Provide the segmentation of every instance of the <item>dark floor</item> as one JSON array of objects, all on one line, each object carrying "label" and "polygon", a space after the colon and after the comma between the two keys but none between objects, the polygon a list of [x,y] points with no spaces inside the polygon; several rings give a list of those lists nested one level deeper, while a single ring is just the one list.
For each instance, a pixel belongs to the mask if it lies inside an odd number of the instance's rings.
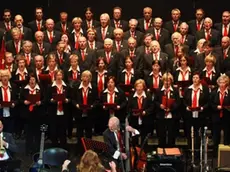
[{"label": "dark floor", "polygon": [[[16,158],[21,160],[21,171],[25,172],[29,171],[29,169],[33,162],[32,159],[32,155],[30,156],[26,155],[24,149],[25,151],[25,144],[24,140],[20,139],[16,141],[19,147],[20,152],[15,155]],[[178,138],[176,142],[176,147],[180,148],[182,150],[183,158],[182,156],[183,167],[184,171],[189,171],[190,164],[190,158],[191,152],[187,151],[187,146],[186,139],[182,138]],[[69,159],[75,162],[79,162],[80,158],[80,156],[83,152],[83,148],[77,148],[76,143],[77,143],[76,138],[72,138],[74,139],[68,140],[68,145]],[[148,154],[156,150],[157,146],[157,139],[155,138],[150,138],[149,137],[148,144],[145,151],[147,155]],[[217,158],[213,158],[212,154],[213,155],[211,146],[210,146],[208,154],[208,162],[209,166],[211,169],[215,169],[217,162]],[[155,166],[154,163],[158,163],[159,161],[156,162],[150,161],[147,164],[147,169],[151,168],[151,170],[147,170],[149,171],[155,171],[153,170],[152,170],[152,166]],[[49,140],[45,142],[45,149],[52,147]],[[102,137],[100,136],[96,136],[98,137],[93,137],[93,139],[98,141],[102,141]],[[197,165],[199,165],[199,159],[196,158]],[[196,154],[199,155],[199,152]],[[213,171],[215,170],[210,170]],[[181,172],[183,171],[178,171]]]}]

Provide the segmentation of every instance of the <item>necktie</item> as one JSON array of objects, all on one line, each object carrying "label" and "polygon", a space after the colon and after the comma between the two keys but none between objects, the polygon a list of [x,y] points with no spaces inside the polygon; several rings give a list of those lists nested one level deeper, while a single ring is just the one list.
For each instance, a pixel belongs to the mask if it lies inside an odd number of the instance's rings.
[{"label": "necktie", "polygon": [[26,54],[26,60],[28,67],[30,63],[30,59],[29,54]]},{"label": "necktie", "polygon": [[[221,91],[219,95],[220,97],[220,106],[224,106],[223,105],[225,94],[225,92],[222,93]],[[220,113],[220,118],[224,117],[223,116],[223,110],[221,110]]]},{"label": "necktie", "polygon": [[11,64],[7,65],[6,64],[6,68],[9,70],[10,74],[12,72],[11,69],[11,67],[12,69]]},{"label": "necktie", "polygon": [[109,103],[112,104],[114,103],[114,99],[113,96],[114,92],[110,92],[109,94],[110,96]]},{"label": "necktie", "polygon": [[170,98],[170,89],[166,89],[164,92],[164,95],[168,98]]},{"label": "necktie", "polygon": [[124,147],[122,139],[121,132],[119,130],[117,133],[117,137],[119,142],[120,150],[120,152],[124,152]]},{"label": "necktie", "polygon": [[177,56],[179,47],[178,45],[175,45],[174,51],[175,55],[176,56]]},{"label": "necktie", "polygon": [[141,96],[142,97],[137,97],[138,109],[142,109],[142,101],[143,97]]},{"label": "necktie", "polygon": [[154,76],[153,74],[153,88],[156,89],[159,87],[158,82],[158,80],[159,76]]},{"label": "necktie", "polygon": [[106,28],[102,28],[102,39],[104,40],[106,36],[105,29]]},{"label": "necktie", "polygon": [[73,80],[77,80],[77,73],[78,75],[77,71],[72,71],[72,76]]},{"label": "necktie", "polygon": [[157,56],[158,58],[158,54],[156,53],[154,53],[154,61],[157,61],[158,60]]},{"label": "necktie", "polygon": [[117,52],[120,52],[120,41],[117,41]]},{"label": "necktie", "polygon": [[134,51],[130,51],[130,57],[132,57],[133,59],[134,55]]},{"label": "necktie", "polygon": [[8,86],[6,87],[2,87],[4,92],[4,101],[7,102],[9,101],[8,96],[7,89],[8,91]]},{"label": "necktie", "polygon": [[37,44],[39,45],[39,48],[40,54],[43,54],[43,50],[42,43]]},{"label": "necktie", "polygon": [[7,30],[8,32],[11,28],[10,29],[10,24],[11,23],[7,22]]},{"label": "necktie", "polygon": [[206,40],[209,40],[210,38],[210,32],[208,31],[206,31]]},{"label": "necktie", "polygon": [[79,36],[78,34],[75,34],[75,49],[78,50],[79,48],[79,44],[78,40]]},{"label": "necktie", "polygon": [[89,21],[87,21],[87,27],[90,28],[91,28],[91,22]]},{"label": "necktie", "polygon": [[206,71],[206,75],[208,79],[209,78],[211,81],[212,74],[212,70],[210,71]]},{"label": "necktie", "polygon": [[224,31],[223,36],[228,36],[228,34],[227,25],[224,25]]},{"label": "necktie", "polygon": [[181,43],[184,44],[185,40],[185,35],[182,35],[182,38]]},{"label": "necktie", "polygon": [[186,80],[186,76],[188,72],[188,70],[184,72],[184,71],[179,72],[181,73],[182,81],[185,81]]},{"label": "necktie", "polygon": [[82,61],[85,61],[85,54],[84,50],[81,50]]},{"label": "necktie", "polygon": [[158,42],[159,39],[160,34],[159,36],[159,30],[156,30],[156,39]]},{"label": "necktie", "polygon": [[88,88],[84,89],[85,88],[82,88],[83,96],[83,105],[87,105],[87,96]]},{"label": "necktie", "polygon": [[223,56],[225,60],[227,56],[227,50],[226,48],[223,52]]},{"label": "necktie", "polygon": [[130,85],[130,79],[131,73],[130,72],[126,72],[126,80],[125,84],[128,85]]},{"label": "necktie", "polygon": [[110,62],[110,56],[109,52],[106,52],[106,56],[107,64],[111,63]]},{"label": "necktie", "polygon": [[119,21],[115,21],[116,25],[116,28],[119,28],[120,26]]},{"label": "necktie", "polygon": [[135,32],[133,31],[131,31],[131,37],[135,38]]},{"label": "necktie", "polygon": [[193,94],[192,103],[192,107],[195,108],[197,107],[197,103],[198,99],[197,101],[197,96],[199,89],[195,90],[193,90]]},{"label": "necktie", "polygon": [[146,54],[150,54],[150,50],[149,47],[146,47]]},{"label": "necktie", "polygon": [[50,75],[52,82],[54,79],[54,71],[49,71],[49,75]]},{"label": "necktie", "polygon": [[65,33],[66,33],[66,23],[62,23],[62,32]]},{"label": "necktie", "polygon": [[[63,102],[62,101],[58,101],[58,111],[61,112],[63,111]],[[62,94],[62,87],[59,89],[57,86],[57,94]]]},{"label": "necktie", "polygon": [[[29,105],[29,110],[30,112],[33,111],[34,105],[32,104]],[[33,90],[29,90],[29,94],[33,94],[32,95],[34,94],[36,90],[34,88]]]},{"label": "necktie", "polygon": [[39,20],[37,23],[37,30],[40,31],[41,29],[41,22]]},{"label": "necktie", "polygon": [[178,31],[177,30],[177,23],[175,21],[173,25],[174,32]]},{"label": "necktie", "polygon": [[145,30],[148,30],[149,26],[149,21],[146,21]]},{"label": "necktie", "polygon": [[104,74],[98,74],[99,78],[98,85],[98,93],[100,97],[100,94],[103,90],[103,80]]},{"label": "necktie", "polygon": [[93,49],[94,49],[93,44],[93,42],[90,42],[90,48]]},{"label": "necktie", "polygon": [[53,42],[53,38],[52,31],[49,31],[49,42],[52,43]]},{"label": "necktie", "polygon": [[20,53],[19,52],[19,41],[16,41],[15,44],[16,54]]},{"label": "necktie", "polygon": [[25,74],[23,73],[19,73],[19,79],[20,81],[25,80]]},{"label": "necktie", "polygon": [[64,64],[63,63],[63,56],[64,55],[60,54],[59,59],[60,65]]},{"label": "necktie", "polygon": [[197,31],[200,31],[201,27],[201,23],[199,21],[197,24]]}]

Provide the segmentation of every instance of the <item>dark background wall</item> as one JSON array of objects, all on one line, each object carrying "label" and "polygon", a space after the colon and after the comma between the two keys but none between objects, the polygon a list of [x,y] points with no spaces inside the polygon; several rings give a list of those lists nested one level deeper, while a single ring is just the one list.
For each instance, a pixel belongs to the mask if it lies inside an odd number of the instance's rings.
[{"label": "dark background wall", "polygon": [[180,9],[182,13],[182,20],[185,21],[192,19],[196,8],[202,8],[206,11],[206,16],[209,16],[216,22],[220,21],[222,11],[230,9],[230,5],[226,5],[229,0],[173,0],[93,0],[95,1],[89,0],[8,0],[4,0],[5,5],[1,4],[0,7],[1,16],[4,8],[8,8],[12,10],[13,16],[17,14],[22,14],[24,18],[25,22],[31,21],[34,17],[34,11],[35,7],[39,6],[43,7],[44,11],[45,18],[50,17],[58,21],[58,16],[61,11],[68,11],[70,18],[77,16],[83,17],[85,8],[89,6],[93,8],[94,13],[96,19],[99,19],[100,14],[104,12],[111,14],[112,8],[116,6],[120,6],[123,10],[123,18],[126,19],[134,18],[138,18],[142,16],[142,9],[147,6],[152,7],[153,11],[153,16],[161,16],[165,21],[170,19],[170,13],[171,9],[176,7]]}]

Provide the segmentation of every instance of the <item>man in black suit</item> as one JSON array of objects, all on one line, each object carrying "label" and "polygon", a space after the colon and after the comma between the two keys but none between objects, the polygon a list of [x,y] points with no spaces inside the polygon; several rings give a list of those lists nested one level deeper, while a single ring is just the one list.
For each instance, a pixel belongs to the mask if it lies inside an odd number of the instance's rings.
[{"label": "man in black suit", "polygon": [[86,31],[90,28],[94,28],[94,29],[100,26],[100,22],[96,20],[93,19],[93,12],[91,7],[87,7],[85,11],[85,20],[83,20],[82,25],[84,31]]},{"label": "man in black suit", "polygon": [[32,42],[27,40],[25,41],[23,41],[22,45],[22,49],[21,53],[26,59],[26,61],[27,67],[32,68],[30,69],[34,68],[34,58],[36,54],[34,53],[32,53]]},{"label": "man in black suit", "polygon": [[201,30],[196,33],[196,41],[197,41],[203,38],[210,41],[215,45],[219,45],[220,43],[220,34],[217,30],[213,29],[212,30],[213,23],[211,18],[207,17],[206,17],[204,21],[204,29]]},{"label": "man in black suit", "polygon": [[87,39],[83,36],[81,36],[78,41],[79,41],[79,50],[75,50],[73,53],[73,54],[77,54],[78,58],[79,65],[82,71],[88,70],[92,72],[95,70],[96,60],[96,55],[94,51],[88,48],[87,47]]},{"label": "man in black suit", "polygon": [[172,8],[171,14],[172,20],[169,21],[165,23],[164,28],[168,30],[171,36],[174,32],[179,31],[179,27],[182,22],[180,19],[181,15],[181,13],[179,9],[175,8],[173,10]]},{"label": "man in black suit", "polygon": [[128,30],[128,22],[124,20],[121,20],[122,13],[122,9],[119,7],[114,7],[113,10],[113,18],[110,22],[110,26],[112,26],[114,28],[121,28],[124,32]]},{"label": "man in black suit", "polygon": [[203,26],[204,18],[205,14],[203,9],[199,8],[198,10],[197,8],[195,15],[196,19],[188,21],[189,29],[189,33],[193,35],[194,37],[196,34],[196,32],[201,30],[202,28],[203,30]]},{"label": "man in black suit", "polygon": [[4,132],[3,129],[3,124],[1,120],[0,121],[0,137],[1,137],[0,141],[1,139],[0,143],[2,141],[1,145],[3,145],[3,148],[6,150],[3,156],[3,157],[0,158],[1,162],[3,160],[7,160],[11,158],[12,158],[12,153],[17,152],[18,150],[17,146],[13,137],[11,133]]},{"label": "man in black suit", "polygon": [[96,27],[97,35],[97,41],[103,42],[106,38],[110,38],[112,39],[114,38],[113,33],[114,28],[110,26],[109,27],[110,18],[108,14],[106,13],[102,13],[104,14],[101,14],[100,18],[100,22],[101,26],[97,28]]},{"label": "man in black suit", "polygon": [[157,40],[160,44],[162,51],[163,51],[164,46],[170,42],[170,36],[168,30],[167,30],[163,28],[162,29],[163,21],[161,18],[158,17],[154,19],[154,23],[153,25],[154,27],[147,30],[146,33],[151,33],[153,36],[153,40]]},{"label": "man in black suit", "polygon": [[40,7],[36,7],[35,10],[35,20],[32,21],[28,23],[29,28],[33,31],[32,32],[33,38],[35,33],[37,31],[44,31],[45,29],[45,21],[43,19],[43,9]]},{"label": "man in black suit", "polygon": [[92,50],[96,51],[103,48],[103,43],[98,41],[96,41],[96,30],[93,28],[89,28],[87,31],[87,39],[88,39],[87,43],[87,47],[91,49]]},{"label": "man in black suit", "polygon": [[126,126],[126,128],[122,132],[119,119],[116,117],[111,117],[109,120],[108,124],[108,128],[103,132],[104,142],[108,145],[109,149],[109,153],[111,157],[111,159],[118,160],[115,162],[119,163],[118,158],[119,160],[121,156],[122,161],[123,160],[127,159],[127,154],[125,151],[125,141],[124,132],[127,131],[132,133],[132,136],[138,135],[140,134],[138,130],[135,129],[130,126]]},{"label": "man in black suit", "polygon": [[128,48],[128,45],[127,40],[123,40],[123,30],[121,28],[117,28],[115,29],[114,30],[114,40],[113,49],[118,52],[122,51],[124,49]]},{"label": "man in black suit", "polygon": [[149,7],[145,7],[143,10],[143,18],[138,19],[138,27],[137,25],[138,30],[144,33],[146,32],[144,31],[146,31],[153,26],[152,10],[153,9]]},{"label": "man in black suit", "polygon": [[219,31],[220,34],[223,38],[223,36],[227,36],[230,37],[230,12],[228,11],[224,11],[222,14],[222,21],[223,22],[214,24],[214,28]]},{"label": "man in black suit", "polygon": [[72,30],[73,29],[72,26],[71,22],[68,21],[68,13],[66,12],[61,12],[60,15],[60,21],[58,21],[55,25],[55,30],[56,30],[62,33],[66,33],[69,34]]},{"label": "man in black suit", "polygon": [[196,45],[195,41],[195,37],[192,35],[188,34],[189,27],[187,23],[186,22],[182,22],[179,29],[181,36],[182,34],[181,42],[182,44],[187,45],[188,45],[190,50],[194,50],[195,48],[195,43]]},{"label": "man in black suit", "polygon": [[143,33],[141,31],[137,30],[138,21],[135,19],[130,19],[129,22],[129,30],[124,33],[124,39],[127,40],[131,37],[134,37],[132,38],[136,39],[137,43],[137,46],[140,46],[143,42]]},{"label": "man in black suit", "polygon": [[4,9],[3,16],[3,21],[0,21],[0,28],[4,30],[4,31],[8,31],[12,29],[14,26],[15,25],[13,21],[11,21],[11,10],[7,9]]},{"label": "man in black suit", "polygon": [[32,50],[33,53],[41,55],[45,57],[52,51],[52,48],[50,44],[44,41],[44,33],[41,31],[37,31],[35,34],[35,40],[37,40],[33,43]]},{"label": "man in black suit", "polygon": [[[20,15],[16,15],[14,21],[17,28],[21,31],[20,36],[21,39],[28,40],[32,41],[32,32],[30,28],[23,26],[24,21],[22,16]],[[12,40],[12,38],[11,31],[7,31],[6,34],[6,38],[5,36],[6,41],[11,40]]]},{"label": "man in black suit", "polygon": [[54,30],[54,25],[55,27],[54,20],[50,18],[51,19],[47,19],[46,22],[46,31],[44,31],[44,41],[50,44],[52,48],[52,50],[55,50],[56,46],[56,44],[60,41],[61,37],[61,32]]}]

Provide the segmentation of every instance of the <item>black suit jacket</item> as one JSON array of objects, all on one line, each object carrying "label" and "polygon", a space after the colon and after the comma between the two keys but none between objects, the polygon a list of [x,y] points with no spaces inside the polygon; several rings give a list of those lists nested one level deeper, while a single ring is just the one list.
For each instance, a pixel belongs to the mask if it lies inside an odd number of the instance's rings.
[{"label": "black suit jacket", "polygon": [[[145,19],[144,18],[140,18],[139,20],[138,18],[138,24],[137,29],[142,32],[145,33],[146,32],[144,24]],[[148,28],[154,27],[153,26],[154,20],[152,17],[151,20]]]},{"label": "black suit jacket", "polygon": [[230,69],[230,50],[229,48],[226,56],[226,58],[224,58],[224,51],[222,47],[218,47],[213,50],[216,54],[218,54],[220,58],[220,72],[223,73],[228,72]]},{"label": "black suit jacket", "polygon": [[[150,72],[145,74],[144,79],[146,83],[146,87],[147,87],[149,91],[153,91],[154,94],[156,90],[154,88],[153,90],[154,82],[155,82],[153,78],[153,75],[149,75],[153,72],[152,71]],[[163,84],[162,80],[162,76],[160,74],[159,77],[159,88],[162,88]]]},{"label": "black suit jacket", "polygon": [[[171,20],[169,21],[168,21],[164,24],[164,28],[168,30],[170,35],[171,35],[175,32],[174,29],[173,25],[173,21]],[[179,30],[179,27],[182,22],[180,19],[178,22],[177,30],[176,31],[180,31]]]},{"label": "black suit jacket", "polygon": [[[32,32],[30,28],[23,26],[23,30],[22,37],[23,40],[28,40],[32,41],[34,39],[31,39],[35,36],[32,35]],[[13,39],[11,34],[11,30],[6,32],[6,36],[5,37],[6,41],[12,40]]]},{"label": "black suit jacket", "polygon": [[[120,24],[119,23],[119,28],[121,28],[125,33],[128,29],[128,22],[124,20],[119,20]],[[116,24],[115,26],[116,21],[113,19],[111,20],[110,21],[110,26],[113,26],[111,27],[116,28]]]},{"label": "black suit jacket", "polygon": [[[220,34],[217,30],[213,29],[211,29],[211,32],[209,41],[210,41],[215,45],[219,45],[220,43]],[[198,41],[203,38],[205,39],[205,33],[204,29],[201,30],[196,33],[196,41]]]},{"label": "black suit jacket", "polygon": [[[113,39],[114,37],[114,32],[113,34],[114,28],[110,26],[108,26],[108,27],[105,38],[109,38]],[[105,41],[102,39],[102,36],[101,27],[97,27],[96,30],[97,34],[96,39],[97,41],[101,42]]]},{"label": "black suit jacket", "polygon": [[[143,43],[143,37],[144,35],[141,31],[137,30],[136,29],[134,36],[135,34],[134,38],[136,39],[137,45],[138,46],[142,45]],[[131,36],[130,30],[129,30],[125,32],[124,31],[124,36],[122,37],[126,40],[128,40]]]},{"label": "black suit jacket", "polygon": [[[174,47],[172,43],[168,43],[170,44],[166,44],[164,48],[164,51],[167,55],[168,53],[168,58],[169,60],[174,58],[176,55],[175,54]],[[189,46],[185,45],[183,45],[184,47],[185,53],[188,54],[189,52]]]},{"label": "black suit jacket", "polygon": [[[8,40],[10,41],[7,41],[5,45],[6,51],[11,52],[13,55],[14,57],[17,53],[16,52],[15,44],[14,46],[14,41],[12,40]],[[22,46],[22,42],[24,41],[21,41],[20,46],[21,46],[19,52],[20,53]]]},{"label": "black suit jacket", "polygon": [[35,41],[32,46],[32,52],[43,56],[45,59],[46,57],[52,50],[51,44],[46,42],[43,42],[43,47],[42,52],[41,52],[39,47],[37,43]]},{"label": "black suit jacket", "polygon": [[[61,21],[58,21],[55,25],[54,29],[62,33],[64,33],[63,28],[62,30],[62,25]],[[71,33],[71,32],[73,29],[71,22],[67,22],[66,25],[66,32],[67,34]]]},{"label": "black suit jacket", "polygon": [[54,30],[53,31],[53,38],[52,43],[50,43],[49,38],[47,32],[48,31],[44,31],[44,42],[46,42],[50,44],[51,44],[52,51],[53,50],[57,49],[56,48],[57,43],[60,41],[61,37],[61,32]]},{"label": "black suit jacket", "polygon": [[184,41],[184,45],[185,45],[189,46],[189,50],[191,50],[195,49],[196,45],[196,43],[195,36],[188,34],[183,37],[185,37]]},{"label": "black suit jacket", "polygon": [[[104,44],[102,42],[96,41],[95,42],[95,48],[91,50],[95,50],[96,51],[104,48]],[[90,48],[91,49],[89,42],[87,40],[87,48]]]},{"label": "black suit jacket", "polygon": [[[2,30],[7,31],[7,29],[5,25],[4,21],[0,21],[0,29],[4,29]],[[15,23],[12,21],[10,21],[11,29],[15,26]]]},{"label": "black suit jacket", "polygon": [[[89,29],[87,23],[87,22],[88,21],[84,20],[83,19],[82,26],[83,29],[86,33],[88,29]],[[93,20],[92,23],[92,28],[96,28],[100,26],[100,22],[96,20]]]},{"label": "black suit jacket", "polygon": [[[34,35],[37,30],[38,32],[38,29],[36,20],[34,20],[30,22],[29,21],[28,25],[32,32],[33,38],[34,40]],[[44,31],[45,29],[45,20],[42,20],[41,27],[41,31]]]},{"label": "black suit jacket", "polygon": [[[120,51],[118,52],[122,52],[121,51],[128,48],[128,44],[127,40],[121,40],[120,43]],[[117,45],[115,40],[114,39],[113,47],[114,51],[117,51]]]},{"label": "black suit jacket", "polygon": [[63,69],[69,68],[70,64],[70,60],[69,57],[71,55],[67,54],[69,53],[63,52],[62,58],[63,56],[63,60],[62,65],[60,59],[60,58],[56,50],[54,53],[56,56],[56,61],[58,65],[58,68]]},{"label": "black suit jacket", "polygon": [[[169,31],[163,28],[161,28],[159,35],[159,39],[158,41],[161,47],[162,52],[164,48],[164,46],[169,43],[170,43],[170,36]],[[153,40],[157,40],[156,37],[155,33],[155,29],[154,27],[149,29],[145,32],[148,33],[154,34],[153,35]]]},{"label": "black suit jacket", "polygon": [[[191,20],[188,22],[189,28],[189,33],[193,35],[194,36],[196,36],[197,30],[197,21],[195,20]],[[201,24],[201,29],[203,29],[203,24]]]},{"label": "black suit jacket", "polygon": [[[215,22],[214,27],[217,31],[219,31],[221,37],[223,37],[223,31],[222,33],[223,28],[223,24],[221,23],[216,23]],[[230,37],[230,27],[229,25],[228,32],[228,37]]]},{"label": "black suit jacket", "polygon": [[9,144],[8,150],[7,148],[6,150],[10,157],[12,152],[13,153],[20,151],[18,149],[18,147],[15,142],[15,139],[14,139],[12,134],[11,133],[3,132],[3,140]]}]

